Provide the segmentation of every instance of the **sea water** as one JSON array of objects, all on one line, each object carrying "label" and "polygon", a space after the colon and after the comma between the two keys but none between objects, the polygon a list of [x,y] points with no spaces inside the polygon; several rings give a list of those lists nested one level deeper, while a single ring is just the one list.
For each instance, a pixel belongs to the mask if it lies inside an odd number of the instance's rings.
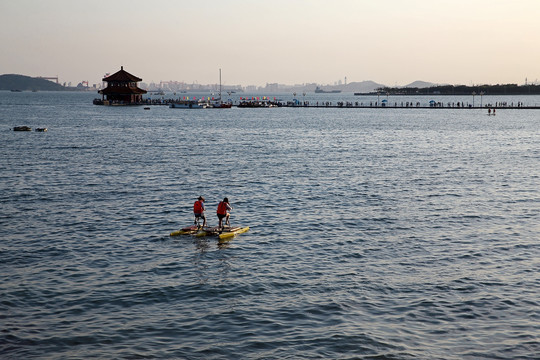
[{"label": "sea water", "polygon": [[[358,109],[294,108],[181,110],[165,108],[92,106],[93,93],[20,93],[0,92],[0,275],[0,358],[5,359],[173,358],[184,359],[365,359],[533,359],[540,355],[540,110],[497,110],[497,116],[488,116],[485,109]],[[251,227],[249,231],[220,246],[216,238],[170,237],[168,233],[193,223],[192,205],[199,195],[205,196],[209,225],[217,225],[216,206],[226,196],[232,204],[231,225]],[[14,132],[9,129],[22,125],[48,128],[48,132]],[[351,94],[331,94],[330,100],[345,98]],[[537,96],[516,101],[540,103]],[[311,101],[326,100],[311,94]]]}]

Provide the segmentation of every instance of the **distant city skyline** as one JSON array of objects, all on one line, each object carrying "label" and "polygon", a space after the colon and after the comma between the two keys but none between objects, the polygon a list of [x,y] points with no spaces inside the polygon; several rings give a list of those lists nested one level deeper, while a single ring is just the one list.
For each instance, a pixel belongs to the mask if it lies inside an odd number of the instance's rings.
[{"label": "distant city skyline", "polygon": [[271,83],[290,85],[312,83],[328,85],[347,79],[347,83],[371,81],[389,86],[403,86],[418,80],[439,84],[493,84],[537,82],[540,77],[540,48],[537,43],[540,32],[540,1],[536,0],[408,0],[389,0],[382,2],[354,0],[338,0],[331,2],[320,0],[275,0],[271,2],[207,0],[202,2],[166,0],[150,3],[138,0],[96,1],[90,2],[59,0],[38,1],[28,0],[0,0],[0,20],[4,29],[0,32],[0,74],[19,74],[31,76],[58,76],[60,82],[99,84],[106,73],[115,73],[122,65],[129,72],[142,78],[145,83],[168,81],[208,84],[217,84],[221,67],[223,85],[262,86]]}]

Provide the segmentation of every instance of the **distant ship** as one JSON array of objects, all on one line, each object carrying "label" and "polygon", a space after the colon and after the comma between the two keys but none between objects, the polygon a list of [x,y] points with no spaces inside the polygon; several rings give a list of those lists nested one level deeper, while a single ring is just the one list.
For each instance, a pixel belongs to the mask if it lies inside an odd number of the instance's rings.
[{"label": "distant ship", "polygon": [[315,90],[315,93],[341,93],[341,90],[332,90],[328,91],[324,90],[317,86]]}]

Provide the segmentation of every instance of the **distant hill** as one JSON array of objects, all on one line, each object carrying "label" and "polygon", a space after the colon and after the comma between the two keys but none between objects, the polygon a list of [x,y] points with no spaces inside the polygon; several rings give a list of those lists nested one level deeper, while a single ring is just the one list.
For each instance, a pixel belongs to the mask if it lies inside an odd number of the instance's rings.
[{"label": "distant hill", "polygon": [[0,76],[0,90],[9,90],[32,91],[64,91],[68,89],[59,84],[57,84],[45,79],[35,78],[27,76],[14,74],[5,74]]},{"label": "distant hill", "polygon": [[339,87],[342,90],[347,92],[368,93],[374,92],[376,89],[384,87],[385,85],[377,83],[373,81],[364,81],[360,82],[353,82],[349,83],[346,85]]},{"label": "distant hill", "polygon": [[402,87],[406,88],[426,88],[435,86],[436,84],[428,82],[422,81],[415,81],[411,83]]}]

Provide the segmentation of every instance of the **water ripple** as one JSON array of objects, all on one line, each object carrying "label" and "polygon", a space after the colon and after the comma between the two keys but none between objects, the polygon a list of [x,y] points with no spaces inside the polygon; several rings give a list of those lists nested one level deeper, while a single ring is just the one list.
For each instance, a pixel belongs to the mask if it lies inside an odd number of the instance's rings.
[{"label": "water ripple", "polygon": [[[1,199],[0,292],[0,357],[9,359],[32,358],[159,358],[226,359],[239,356],[248,358],[371,359],[530,359],[539,354],[538,237],[539,171],[537,113],[526,110],[511,113],[499,112],[496,120],[474,111],[377,111],[369,109],[236,109],[229,111],[181,112],[158,106],[150,110],[92,106],[87,94],[39,94],[37,103],[19,104],[12,93],[0,94],[5,116],[0,121],[8,128],[7,119],[28,119],[51,129],[47,134],[0,132],[4,155],[0,161]],[[191,223],[193,200],[201,194],[207,198],[209,224],[218,224],[215,212],[219,200],[228,195],[234,207],[231,223],[250,226],[250,231],[221,246],[215,238],[169,237],[169,232]],[[49,101],[59,95],[64,101]]]}]

